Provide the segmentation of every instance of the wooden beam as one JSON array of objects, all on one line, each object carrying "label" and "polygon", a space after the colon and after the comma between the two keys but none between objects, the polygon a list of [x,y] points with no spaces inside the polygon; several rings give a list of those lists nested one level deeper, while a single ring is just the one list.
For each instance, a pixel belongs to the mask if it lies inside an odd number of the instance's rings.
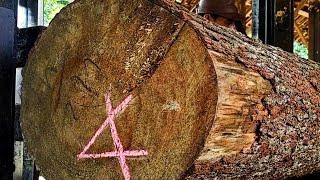
[{"label": "wooden beam", "polygon": [[252,13],[252,11],[248,11],[245,16],[246,17],[250,16]]},{"label": "wooden beam", "polygon": [[250,19],[250,20],[246,22],[246,26],[250,26],[248,25],[252,24],[252,19]]},{"label": "wooden beam", "polygon": [[251,6],[253,1],[254,0],[246,0],[245,3],[246,6]]},{"label": "wooden beam", "polygon": [[304,17],[309,18],[309,13],[305,11],[301,10],[300,11],[299,9],[298,14]]},{"label": "wooden beam", "polygon": [[299,26],[295,21],[294,23],[294,27],[298,34],[298,35],[301,39],[304,45],[307,46],[308,44],[308,43],[304,36],[302,31]]},{"label": "wooden beam", "polygon": [[296,9],[295,7],[294,16],[294,17],[298,17],[297,16],[300,10],[304,7],[306,2],[308,1],[306,0],[302,0],[298,5]]}]

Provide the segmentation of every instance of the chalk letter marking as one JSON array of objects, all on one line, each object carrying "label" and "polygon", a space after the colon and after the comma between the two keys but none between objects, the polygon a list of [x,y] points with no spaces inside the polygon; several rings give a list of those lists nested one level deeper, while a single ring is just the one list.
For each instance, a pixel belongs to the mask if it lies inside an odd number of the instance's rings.
[{"label": "chalk letter marking", "polygon": [[[147,151],[143,150],[134,150],[124,151],[123,146],[120,140],[114,121],[118,114],[122,112],[127,108],[129,103],[132,99],[132,95],[130,95],[115,108],[113,108],[111,102],[110,95],[108,92],[105,96],[107,118],[94,135],[89,142],[84,148],[82,152],[77,156],[78,160],[83,159],[93,159],[100,158],[117,157],[119,161],[125,180],[130,180],[131,177],[130,174],[129,168],[126,162],[126,156],[144,156],[148,155]],[[105,129],[108,125],[109,125],[111,132],[112,137],[114,146],[116,150],[112,152],[108,152],[97,154],[87,154],[88,149],[93,145],[96,140],[96,139]]]}]

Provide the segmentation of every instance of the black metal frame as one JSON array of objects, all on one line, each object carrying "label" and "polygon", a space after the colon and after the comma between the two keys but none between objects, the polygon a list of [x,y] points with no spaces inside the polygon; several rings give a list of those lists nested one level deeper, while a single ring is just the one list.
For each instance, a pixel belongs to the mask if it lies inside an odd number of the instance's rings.
[{"label": "black metal frame", "polygon": [[320,10],[319,4],[313,6],[315,7],[311,9],[310,8],[309,19],[309,59],[319,62],[320,62]]},{"label": "black metal frame", "polygon": [[[14,146],[15,136],[22,132],[15,132],[15,118],[19,120],[19,117],[15,117],[15,90],[16,68],[24,66],[27,58],[28,53],[33,46],[38,36],[45,27],[36,27],[20,29],[17,28],[17,8],[18,0],[2,0],[0,3],[0,180],[10,180],[13,178],[14,166]],[[43,0],[19,0],[21,4],[28,2],[26,8],[29,10],[21,18],[27,19],[26,27],[37,25],[39,22],[38,2]]]},{"label": "black metal frame", "polygon": [[22,22],[18,23],[21,25],[18,27],[23,28],[32,27],[34,26],[43,25],[43,0],[17,0],[19,4],[21,10],[23,9],[25,14],[23,14],[23,17],[19,17],[19,20]]},{"label": "black metal frame", "polygon": [[[258,14],[258,22],[256,19],[253,23],[259,23],[252,26],[254,27],[253,32],[258,32],[258,36],[260,40],[264,43],[276,46],[281,48],[289,52],[293,52],[294,30],[294,10],[293,8],[294,4],[294,0],[254,0],[255,5],[253,10],[254,14]],[[258,13],[256,12],[258,7]],[[258,26],[258,30],[256,29]]]},{"label": "black metal frame", "polygon": [[0,52],[0,175],[1,179],[12,179],[14,168],[13,155],[14,157],[14,124],[15,102],[15,43],[16,21],[16,5],[9,1],[7,3],[6,1],[0,4]]}]

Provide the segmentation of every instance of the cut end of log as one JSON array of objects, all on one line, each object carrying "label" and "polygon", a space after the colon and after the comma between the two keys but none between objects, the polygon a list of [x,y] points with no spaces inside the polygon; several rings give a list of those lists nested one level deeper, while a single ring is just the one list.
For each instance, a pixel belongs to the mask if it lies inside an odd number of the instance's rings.
[{"label": "cut end of log", "polygon": [[24,75],[24,87],[22,116],[24,132],[29,149],[36,159],[45,176],[52,179],[68,179],[83,178],[112,179],[116,177],[143,179],[179,178],[191,166],[203,147],[209,130],[212,126],[215,114],[218,94],[217,79],[211,58],[201,39],[189,25],[166,10],[146,0],[137,1],[78,1],[65,8],[53,21],[38,42],[30,56]]}]

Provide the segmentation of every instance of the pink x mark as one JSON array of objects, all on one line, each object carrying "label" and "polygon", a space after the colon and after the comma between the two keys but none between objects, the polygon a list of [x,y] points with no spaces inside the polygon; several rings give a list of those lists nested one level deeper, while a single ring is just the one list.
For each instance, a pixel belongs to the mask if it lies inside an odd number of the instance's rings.
[{"label": "pink x mark", "polygon": [[[127,108],[129,103],[132,99],[132,95],[130,95],[121,103],[115,109],[113,108],[111,102],[110,95],[108,92],[105,96],[107,118],[88,143],[83,150],[78,156],[78,160],[82,159],[93,158],[98,158],[117,157],[119,161],[125,180],[129,180],[131,178],[129,168],[126,162],[126,156],[143,156],[148,155],[147,151],[143,150],[124,151],[123,146],[120,140],[114,121],[118,114],[122,112]],[[112,152],[108,152],[97,154],[86,154],[87,151],[92,145],[95,142],[97,137],[103,132],[107,125],[111,126],[110,127],[112,137],[114,146],[116,150]]]}]

